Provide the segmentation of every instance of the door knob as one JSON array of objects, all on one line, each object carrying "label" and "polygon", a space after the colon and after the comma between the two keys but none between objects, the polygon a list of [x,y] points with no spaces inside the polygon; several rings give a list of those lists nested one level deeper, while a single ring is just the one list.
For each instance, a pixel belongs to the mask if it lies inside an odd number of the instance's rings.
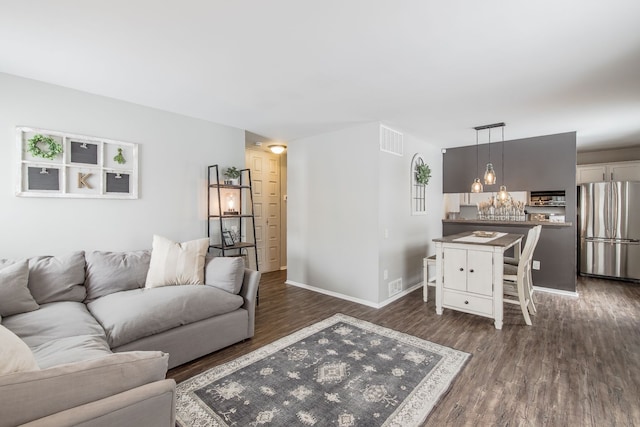
[{"label": "door knob", "polygon": [[472,273],[475,271],[472,269],[469,270],[471,274]]},{"label": "door knob", "polygon": [[459,271],[464,271],[464,269],[463,268],[459,268]]},{"label": "door knob", "polygon": [[465,304],[469,304],[469,301],[467,300],[464,301]]}]

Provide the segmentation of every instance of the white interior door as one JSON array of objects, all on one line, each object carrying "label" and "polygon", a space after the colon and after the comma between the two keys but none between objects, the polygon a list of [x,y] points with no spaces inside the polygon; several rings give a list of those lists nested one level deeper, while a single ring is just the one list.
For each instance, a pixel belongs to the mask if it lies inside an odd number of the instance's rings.
[{"label": "white interior door", "polygon": [[268,152],[255,150],[246,150],[246,157],[247,166],[251,171],[253,187],[257,251],[260,271],[266,272],[279,270],[281,266],[280,257],[280,161],[278,156]]}]

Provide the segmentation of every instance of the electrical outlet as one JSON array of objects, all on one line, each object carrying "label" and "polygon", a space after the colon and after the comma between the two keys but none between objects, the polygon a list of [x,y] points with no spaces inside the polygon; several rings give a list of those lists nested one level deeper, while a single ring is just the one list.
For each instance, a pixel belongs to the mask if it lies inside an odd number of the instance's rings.
[{"label": "electrical outlet", "polygon": [[388,270],[384,269],[386,270],[383,270],[383,280],[387,280],[388,278]]},{"label": "electrical outlet", "polygon": [[532,265],[532,269],[536,270],[540,270],[541,266],[540,265],[540,261],[536,260],[533,260]]}]

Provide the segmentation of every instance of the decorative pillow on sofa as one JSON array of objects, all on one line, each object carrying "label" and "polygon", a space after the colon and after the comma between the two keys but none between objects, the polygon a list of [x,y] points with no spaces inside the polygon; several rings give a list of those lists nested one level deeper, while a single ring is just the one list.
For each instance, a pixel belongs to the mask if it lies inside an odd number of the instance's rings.
[{"label": "decorative pillow on sofa", "polygon": [[244,277],[244,271],[245,267],[243,258],[239,257],[211,257],[207,256],[205,263],[205,284],[216,287],[223,290],[237,295],[241,289]]},{"label": "decorative pillow on sofa", "polygon": [[29,290],[28,285],[29,271],[28,262],[25,260],[13,264],[3,263],[5,265],[0,265],[0,316],[9,316],[16,314],[37,310],[39,306],[34,299]]},{"label": "decorative pillow on sofa", "polygon": [[150,263],[151,256],[150,251],[143,250],[141,251],[119,252],[110,252],[96,251],[85,253],[86,265],[86,272],[85,285],[87,293],[85,301],[89,301],[115,292],[136,289],[145,287],[145,283]]},{"label": "decorative pillow on sofa", "polygon": [[0,325],[0,375],[18,372],[23,372],[39,370],[37,363],[33,354],[29,347],[16,335],[4,326]]},{"label": "decorative pillow on sofa", "polygon": [[61,256],[42,256],[34,257],[29,259],[29,282],[28,284],[30,291],[37,303],[42,304],[59,301],[66,301],[83,302],[86,295],[86,291],[84,286],[85,272],[85,264],[84,251],[79,251],[73,253]]},{"label": "decorative pillow on sofa", "polygon": [[209,244],[209,238],[198,239],[182,243],[175,242],[160,236],[154,235],[149,270],[146,279],[145,287],[150,288],[171,285],[194,284],[203,284],[204,274],[204,263]]}]

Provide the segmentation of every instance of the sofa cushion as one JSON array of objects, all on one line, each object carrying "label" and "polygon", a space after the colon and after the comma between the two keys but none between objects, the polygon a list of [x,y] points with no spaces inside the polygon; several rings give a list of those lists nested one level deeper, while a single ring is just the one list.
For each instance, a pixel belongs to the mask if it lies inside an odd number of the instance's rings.
[{"label": "sofa cushion", "polygon": [[111,353],[106,340],[106,336],[101,326],[89,312],[84,304],[76,302],[58,302],[41,305],[39,310],[3,318],[3,324],[22,339],[32,350],[38,364],[42,369],[61,364],[81,361],[103,356]]},{"label": "sofa cushion", "polygon": [[62,365],[36,372],[24,372],[0,376],[0,398],[3,408],[0,424],[9,426],[18,425],[91,402],[97,401],[140,386],[165,379],[168,363],[168,354],[154,351],[152,352],[131,352],[111,354],[101,358],[82,362]]},{"label": "sofa cushion", "polygon": [[234,294],[238,294],[242,286],[244,275],[244,261],[242,257],[206,257],[205,266],[205,284],[216,287],[223,290]]},{"label": "sofa cushion", "polygon": [[25,260],[11,264],[0,266],[0,315],[5,316],[36,310],[40,307],[33,298],[28,288],[28,279],[29,273],[28,262]]},{"label": "sofa cushion", "polygon": [[236,310],[243,305],[244,299],[238,295],[234,295],[213,287],[198,285],[184,285],[126,291],[111,294],[93,301],[87,304],[88,309],[100,323],[106,332],[108,343],[112,349],[144,337],[156,334],[177,327]]},{"label": "sofa cushion", "polygon": [[146,280],[146,287],[151,288],[170,285],[203,284],[204,274],[204,265],[205,257],[209,244],[209,238],[194,240],[182,243],[177,243],[160,236],[154,235],[149,271]]},{"label": "sofa cushion", "polygon": [[85,266],[84,251],[79,251],[67,255],[59,256],[44,256],[34,257],[29,259],[29,280],[28,285],[32,295],[38,304],[42,304],[59,301],[71,301],[82,302],[87,294],[83,285],[85,276]]},{"label": "sofa cushion", "polygon": [[89,301],[115,292],[140,288],[144,287],[147,274],[150,262],[150,251],[145,251],[117,252],[108,252],[98,251],[88,252],[85,254],[86,264],[86,276],[84,285],[87,293],[85,301]]},{"label": "sofa cushion", "polygon": [[25,372],[39,369],[33,354],[27,345],[16,335],[4,326],[0,325],[0,375],[18,372]]}]

